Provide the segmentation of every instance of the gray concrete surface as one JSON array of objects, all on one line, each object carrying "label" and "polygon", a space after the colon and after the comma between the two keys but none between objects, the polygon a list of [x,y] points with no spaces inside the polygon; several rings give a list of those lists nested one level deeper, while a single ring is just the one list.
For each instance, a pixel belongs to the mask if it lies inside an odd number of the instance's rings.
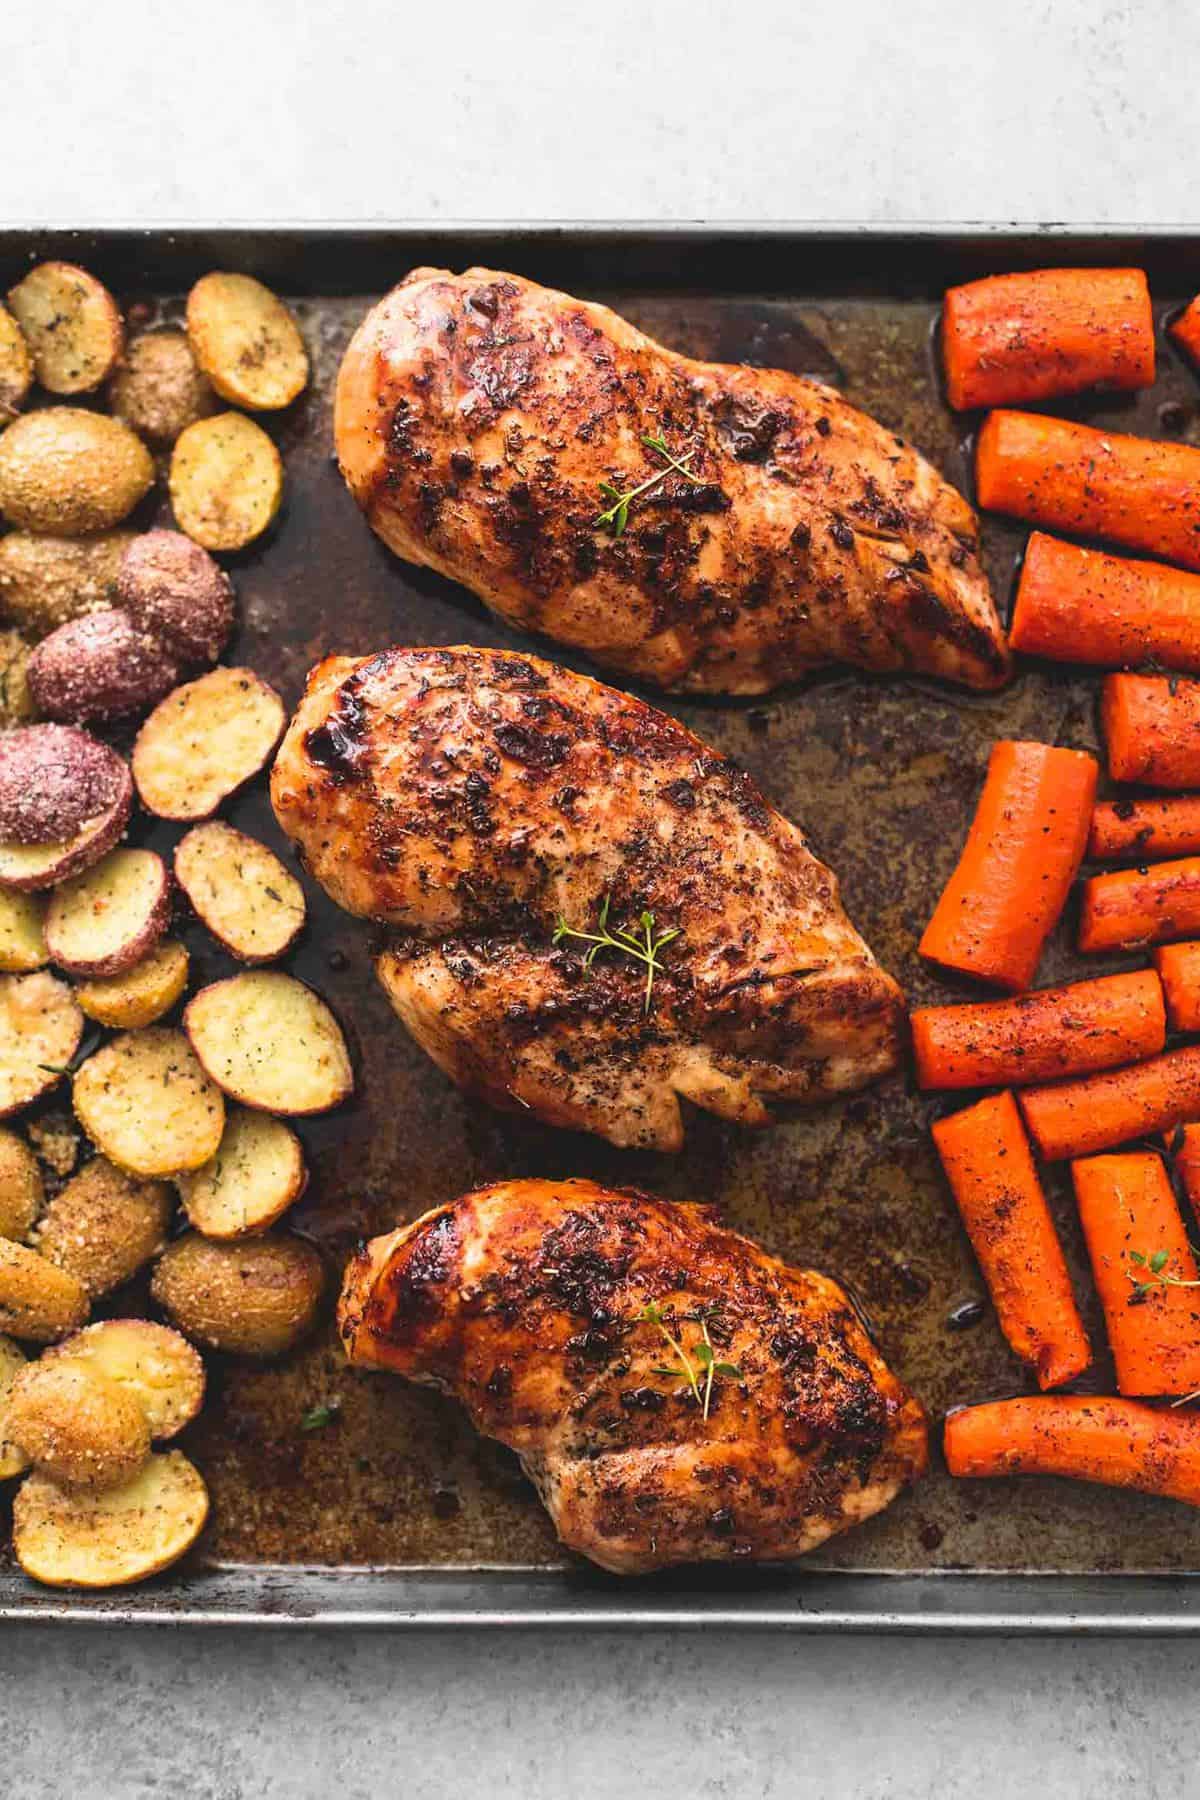
[{"label": "gray concrete surface", "polygon": [[[280,0],[178,0],[167,8],[10,0],[0,9],[0,215],[12,221],[451,217],[1194,220],[1199,9],[1185,0],[905,0],[741,0],[602,0],[572,8],[532,0],[415,7],[398,0],[300,6]],[[1150,1800],[1193,1794],[1198,1648],[1166,1643],[827,1641],[723,1636],[513,1639],[128,1635],[0,1631],[0,1794],[11,1800],[368,1796],[811,1795],[827,1800],[923,1800],[923,1796],[1138,1795]]]}]

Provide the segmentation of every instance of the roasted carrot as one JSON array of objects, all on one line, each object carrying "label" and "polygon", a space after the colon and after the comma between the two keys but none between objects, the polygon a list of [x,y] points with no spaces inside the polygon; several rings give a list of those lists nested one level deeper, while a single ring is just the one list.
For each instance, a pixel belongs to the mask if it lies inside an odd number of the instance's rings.
[{"label": "roasted carrot", "polygon": [[1083,885],[1078,941],[1079,951],[1090,952],[1136,948],[1187,936],[1200,930],[1200,856],[1105,873],[1089,878]]},{"label": "roasted carrot", "polygon": [[1189,1409],[1159,1409],[1136,1401],[1071,1395],[1042,1395],[1010,1399],[962,1409],[947,1416],[943,1449],[950,1474],[961,1478],[1037,1474],[1062,1476],[1161,1495],[1200,1506],[1200,1412]]},{"label": "roasted carrot", "polygon": [[1035,531],[1028,540],[1010,632],[1010,645],[1017,650],[1053,660],[1116,667],[1153,661],[1165,668],[1200,674],[1200,576],[1155,563],[1118,557],[1066,543]]},{"label": "roasted carrot", "polygon": [[1200,1222],[1200,1123],[1190,1123],[1179,1126],[1174,1132],[1167,1134],[1167,1141],[1175,1171],[1194,1214]]},{"label": "roasted carrot", "polygon": [[1104,1072],[1050,1086],[1023,1089],[1019,1097],[1027,1126],[1042,1159],[1054,1161],[1109,1149],[1141,1136],[1167,1130],[1188,1119],[1200,1119],[1200,1046],[1187,1046],[1122,1069]]},{"label": "roasted carrot", "polygon": [[1000,741],[993,746],[985,783],[962,853],[921,940],[920,953],[935,963],[1018,992],[1030,984],[1046,939],[1060,915],[1083,856],[1094,799],[1098,767],[1088,754],[1031,742]]},{"label": "roasted carrot", "polygon": [[1193,362],[1200,366],[1200,297],[1196,297],[1169,328],[1170,335],[1178,343]]},{"label": "roasted carrot", "polygon": [[1200,852],[1200,795],[1188,795],[1098,802],[1094,810],[1088,845],[1088,857],[1096,860],[1132,859],[1142,861],[1154,857],[1175,857]]},{"label": "roasted carrot", "polygon": [[1068,421],[1023,412],[997,411],[990,414],[979,435],[976,462],[978,504],[1050,528],[1104,538],[1200,570],[1200,448],[1115,434]]},{"label": "roasted carrot", "polygon": [[1172,789],[1200,787],[1200,682],[1130,674],[1114,674],[1104,679],[1100,714],[1110,774],[1116,780]]},{"label": "roasted carrot", "polygon": [[1154,951],[1154,963],[1160,977],[1170,1024],[1176,1030],[1186,1032],[1200,1032],[1200,943],[1195,941],[1162,946]]},{"label": "roasted carrot", "polygon": [[1013,1352],[1034,1370],[1039,1386],[1047,1389],[1073,1379],[1091,1364],[1091,1349],[1076,1303],[1065,1261],[1015,1101],[1007,1091],[934,1123],[933,1137],[965,1227],[994,1303],[1000,1327]]},{"label": "roasted carrot", "polygon": [[1076,393],[1093,386],[1125,390],[1150,386],[1155,378],[1154,325],[1145,273],[1136,269],[1051,269],[989,277],[948,290],[944,300],[942,336],[948,400],[955,409],[1008,405]]},{"label": "roasted carrot", "polygon": [[1032,992],[1001,1001],[915,1009],[910,1018],[919,1084],[923,1089],[954,1089],[1037,1082],[1114,1067],[1161,1052],[1166,1037],[1162,986],[1153,970],[1140,970]]},{"label": "roasted carrot", "polygon": [[1120,1392],[1124,1395],[1190,1395],[1200,1390],[1200,1279],[1182,1218],[1161,1156],[1150,1153],[1128,1153],[1084,1159],[1071,1164],[1076,1197],[1098,1295],[1104,1312]]}]

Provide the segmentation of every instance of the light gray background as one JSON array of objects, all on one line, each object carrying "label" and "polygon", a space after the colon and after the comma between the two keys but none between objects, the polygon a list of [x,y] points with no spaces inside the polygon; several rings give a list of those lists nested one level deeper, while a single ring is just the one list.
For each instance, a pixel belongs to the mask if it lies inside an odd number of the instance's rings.
[{"label": "light gray background", "polygon": [[[443,218],[996,219],[1159,222],[1197,219],[1200,6],[1180,0],[715,0],[462,1],[210,0],[149,8],[126,0],[0,0],[0,218],[32,222]],[[1167,1643],[829,1641],[728,1635],[566,1638],[163,1635],[8,1630],[0,1633],[0,1790],[7,1800],[76,1796],[256,1800],[258,1796],[519,1796],[812,1795],[822,1800],[1012,1795],[1179,1796],[1200,1792],[1194,1761],[1200,1649]]]}]

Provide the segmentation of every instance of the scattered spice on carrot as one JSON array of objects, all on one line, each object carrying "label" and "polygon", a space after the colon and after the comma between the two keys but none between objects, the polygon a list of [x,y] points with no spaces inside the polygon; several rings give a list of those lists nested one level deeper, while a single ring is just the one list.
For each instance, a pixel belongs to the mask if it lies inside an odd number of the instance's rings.
[{"label": "scattered spice on carrot", "polygon": [[1002,740],[993,746],[987,776],[962,853],[921,940],[920,954],[938,964],[1017,992],[1030,984],[1046,939],[1060,915],[1084,853],[1095,796],[1097,764],[1087,753],[1030,742]]},{"label": "scattered spice on carrot", "polygon": [[1156,798],[1132,798],[1098,802],[1093,813],[1087,855],[1094,860],[1128,859],[1141,861],[1200,853],[1200,795],[1183,794]]},{"label": "scattered spice on carrot", "polygon": [[1069,1395],[1038,1395],[988,1403],[955,1411],[946,1418],[943,1453],[951,1476],[976,1477],[1040,1474],[1067,1477],[1166,1496],[1200,1506],[1200,1411],[1156,1408],[1133,1400]]},{"label": "scattered spice on carrot", "polygon": [[1033,1369],[1043,1390],[1073,1379],[1091,1364],[1091,1348],[1076,1304],[1066,1264],[1013,1095],[1005,1091],[933,1124],[933,1137],[963,1221],[995,1305],[1001,1329],[1013,1352]]},{"label": "scattered spice on carrot", "polygon": [[1152,1153],[1127,1153],[1083,1159],[1072,1164],[1072,1175],[1083,1229],[1116,1369],[1118,1390],[1124,1395],[1170,1395],[1188,1397],[1200,1389],[1200,1278],[1162,1157]]},{"label": "scattered spice on carrot", "polygon": [[1131,674],[1116,674],[1105,677],[1102,690],[1101,721],[1110,773],[1114,779],[1170,789],[1200,788],[1200,682]]},{"label": "scattered spice on carrot", "polygon": [[1156,1054],[1164,1046],[1166,1025],[1161,983],[1153,970],[1139,970],[1031,992],[1005,1000],[914,1009],[910,1019],[919,1084],[923,1089],[955,1089],[1039,1082],[1106,1069]]},{"label": "scattered spice on carrot", "polygon": [[1200,570],[1200,448],[1122,435],[1043,415],[1001,410],[990,413],[979,435],[975,458],[978,504],[1050,528],[1110,540]]},{"label": "scattered spice on carrot", "polygon": [[1200,856],[1105,873],[1087,879],[1083,885],[1077,944],[1082,953],[1136,948],[1164,942],[1200,931]]},{"label": "scattered spice on carrot", "polygon": [[1200,674],[1200,576],[1160,564],[1123,558],[1084,548],[1036,532],[1028,539],[1010,631],[1010,646],[1022,652],[1055,660],[1116,668],[1152,661],[1165,668]]},{"label": "scattered spice on carrot", "polygon": [[1194,363],[1200,366],[1200,297],[1196,297],[1169,327],[1170,336],[1175,340]]},{"label": "scattered spice on carrot", "polygon": [[1173,1029],[1184,1032],[1200,1032],[1200,942],[1193,941],[1159,947],[1154,953],[1154,963],[1162,984],[1168,1018]]},{"label": "scattered spice on carrot", "polygon": [[1107,1150],[1148,1134],[1165,1131],[1188,1119],[1200,1119],[1200,1046],[1185,1046],[1134,1065],[1052,1085],[1024,1088],[1019,1096],[1026,1123],[1040,1157],[1052,1161]]},{"label": "scattered spice on carrot", "polygon": [[1167,1135],[1167,1143],[1176,1175],[1196,1218],[1200,1223],[1200,1123],[1186,1123]]}]

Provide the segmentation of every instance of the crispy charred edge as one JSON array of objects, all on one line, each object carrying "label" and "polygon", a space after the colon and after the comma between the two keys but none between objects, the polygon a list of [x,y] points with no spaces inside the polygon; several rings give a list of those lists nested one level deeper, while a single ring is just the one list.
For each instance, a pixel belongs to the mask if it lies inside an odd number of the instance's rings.
[{"label": "crispy charred edge", "polygon": [[407,1225],[362,1244],[346,1265],[337,1307],[336,1326],[348,1360],[361,1366],[400,1367],[406,1359],[397,1352],[413,1327],[436,1314],[439,1302],[435,1290],[448,1284],[453,1274],[452,1251],[458,1247],[456,1215],[464,1200],[435,1207]]}]

